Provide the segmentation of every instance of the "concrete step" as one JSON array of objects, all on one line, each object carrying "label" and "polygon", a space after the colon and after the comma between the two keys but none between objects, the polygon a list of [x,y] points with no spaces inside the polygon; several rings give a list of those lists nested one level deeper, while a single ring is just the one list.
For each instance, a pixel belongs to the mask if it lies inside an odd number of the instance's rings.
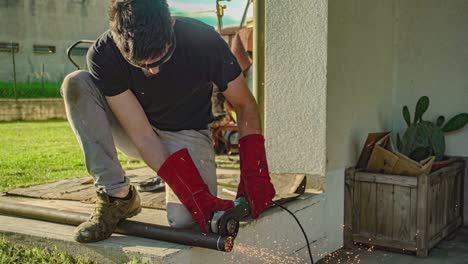
[{"label": "concrete step", "polygon": [[[74,226],[65,225],[47,222],[2,215],[0,215],[0,234],[3,234],[7,239],[19,244],[44,246],[51,247],[55,245],[60,249],[65,251],[73,255],[87,256],[98,261],[98,263],[123,263],[135,256],[151,263],[183,263],[182,260],[187,258],[191,247],[168,242],[130,236],[115,234],[108,239],[97,243],[83,244],[78,243],[73,240],[73,234]],[[93,210],[94,204],[86,204],[74,201],[54,200],[46,200],[20,197],[4,196],[0,196],[0,203],[6,202],[20,203],[63,210],[90,214]],[[153,223],[167,226],[166,215],[166,211],[143,208],[142,212],[130,220],[148,223]]]},{"label": "concrete step", "polygon": [[[308,263],[308,257],[303,235],[291,216],[280,208],[269,208],[259,219],[242,222],[240,232],[235,242],[234,251],[227,253],[203,248],[186,246],[167,242],[117,234],[112,235],[109,239],[97,243],[81,244],[74,241],[72,236],[74,227],[65,225],[9,216],[0,215],[0,235],[16,243],[30,246],[51,247],[56,246],[60,249],[73,255],[87,256],[101,263],[125,263],[134,256],[150,263],[182,264],[187,263],[201,264],[222,263]],[[293,211],[301,221],[307,232],[314,254],[317,258],[321,255],[327,253],[327,240],[326,231],[321,229],[321,219],[320,215],[323,210],[323,196],[310,193],[306,193],[295,201],[289,203],[285,206]],[[0,202],[14,202],[73,211],[91,213],[93,205],[70,201],[46,200],[5,196],[0,196]],[[150,223],[166,225],[166,211],[144,208],[142,212],[131,220]]]},{"label": "concrete step", "polygon": [[15,243],[27,246],[34,246],[52,248],[55,246],[59,249],[75,256],[88,257],[99,263],[125,263],[135,257],[150,263],[183,263],[190,258],[190,247],[167,242],[116,234],[112,235],[109,239],[95,243],[81,244],[74,241],[72,236],[74,228],[73,226],[58,224],[47,222],[0,215],[0,232],[6,239]]}]

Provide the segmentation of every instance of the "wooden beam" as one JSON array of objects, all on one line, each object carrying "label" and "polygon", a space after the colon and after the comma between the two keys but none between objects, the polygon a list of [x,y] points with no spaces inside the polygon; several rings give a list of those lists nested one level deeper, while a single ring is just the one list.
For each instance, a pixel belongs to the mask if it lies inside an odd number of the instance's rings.
[{"label": "wooden beam", "polygon": [[381,174],[362,172],[357,172],[355,178],[356,181],[359,181],[375,183],[381,183],[394,185],[398,185],[404,187],[416,187],[417,185],[417,177],[409,176],[391,175]]},{"label": "wooden beam", "polygon": [[428,197],[429,189],[429,180],[427,174],[423,174],[418,177],[418,186],[417,209],[417,221],[416,242],[416,253],[418,257],[427,257],[429,249],[427,241],[428,233],[428,221],[429,223],[428,214],[428,205],[429,201]]}]

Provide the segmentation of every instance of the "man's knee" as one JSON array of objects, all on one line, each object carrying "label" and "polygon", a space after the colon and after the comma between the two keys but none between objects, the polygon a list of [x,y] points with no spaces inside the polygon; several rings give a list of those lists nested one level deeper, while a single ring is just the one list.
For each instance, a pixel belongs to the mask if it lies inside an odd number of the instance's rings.
[{"label": "man's knee", "polygon": [[173,227],[174,228],[190,228],[194,226],[195,225],[195,221],[190,213],[186,208],[184,205],[176,203],[168,203],[167,206],[167,218],[169,226]]},{"label": "man's knee", "polygon": [[82,95],[85,91],[87,87],[87,82],[86,80],[90,78],[90,73],[86,71],[82,70],[77,70],[67,75],[64,79],[61,88],[61,94],[67,103],[75,103]]}]

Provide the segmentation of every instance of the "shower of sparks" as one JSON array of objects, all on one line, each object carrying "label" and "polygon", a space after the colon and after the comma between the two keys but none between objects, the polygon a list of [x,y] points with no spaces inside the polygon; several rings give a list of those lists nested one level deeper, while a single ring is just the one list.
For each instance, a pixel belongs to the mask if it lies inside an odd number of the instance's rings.
[{"label": "shower of sparks", "polygon": [[[357,244],[351,250],[347,250],[343,249],[332,253],[328,255],[319,263],[334,264],[340,263],[349,264],[360,264],[362,260],[362,256],[369,256],[375,254],[376,251],[375,246],[361,244]],[[378,256],[384,258],[388,258],[391,256],[387,254],[383,254]],[[383,262],[383,259],[379,259],[378,262],[371,262],[374,263],[379,263]]]},{"label": "shower of sparks", "polygon": [[[283,249],[289,249],[289,246],[279,244],[277,241],[273,241],[276,247],[273,251],[273,249],[262,248],[253,246],[246,245],[241,243],[236,244],[235,248],[235,252],[245,257],[249,258],[250,261],[258,261],[258,263],[292,264],[301,263],[307,263],[307,261],[303,259],[296,256],[287,256],[287,251]],[[233,257],[233,261],[238,257]]]}]

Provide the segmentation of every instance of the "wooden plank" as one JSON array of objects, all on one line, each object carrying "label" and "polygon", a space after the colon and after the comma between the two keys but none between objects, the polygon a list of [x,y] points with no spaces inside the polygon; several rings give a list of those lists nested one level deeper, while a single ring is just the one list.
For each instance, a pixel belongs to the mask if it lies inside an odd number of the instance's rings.
[{"label": "wooden plank", "polygon": [[447,179],[446,177],[442,177],[439,185],[437,201],[436,200],[437,208],[438,212],[436,220],[436,230],[438,231],[445,227],[446,223],[447,210],[445,206],[448,194],[446,188]]},{"label": "wooden plank", "polygon": [[427,239],[428,237],[428,202],[429,182],[427,174],[423,174],[418,177],[417,202],[417,233],[416,248],[418,256],[422,256],[426,255],[427,257],[428,249]]},{"label": "wooden plank", "polygon": [[441,178],[443,177],[439,176],[433,175],[435,176],[430,176],[430,185],[436,185],[440,184]]},{"label": "wooden plank", "polygon": [[353,212],[353,193],[355,168],[349,168],[345,171],[344,202],[344,211],[345,209],[344,218],[343,243],[345,248],[351,248],[353,244],[352,236],[353,232],[352,226]]},{"label": "wooden plank", "polygon": [[463,218],[459,217],[457,218],[442,229],[433,236],[428,243],[428,248],[430,249],[443,239],[448,235],[463,225],[462,219]]},{"label": "wooden plank", "polygon": [[440,220],[442,213],[440,210],[441,208],[440,209],[441,192],[440,194],[442,181],[440,177],[440,181],[437,184],[433,186],[434,190],[434,199],[432,204],[431,204],[434,209],[433,210],[433,231],[435,235],[440,229]]},{"label": "wooden plank", "polygon": [[389,184],[377,184],[377,205],[376,211],[377,209],[376,216],[376,235],[388,238],[392,238],[393,231],[393,227],[391,219],[393,219],[393,208],[394,194],[393,192],[394,186]]},{"label": "wooden plank", "polygon": [[428,248],[421,249],[417,248],[416,252],[416,256],[418,257],[422,257],[424,258],[428,256],[429,250]]},{"label": "wooden plank", "polygon": [[459,161],[454,162],[448,166],[431,173],[430,176],[437,175],[440,177],[440,176],[445,175],[452,175],[456,173],[456,171],[460,171],[462,170],[464,165],[462,160],[457,160]]},{"label": "wooden plank", "polygon": [[360,223],[360,231],[359,233],[363,234],[367,234],[374,235],[376,228],[376,184],[374,183],[361,182],[361,192],[360,196],[361,196],[360,204],[361,208],[359,221]]},{"label": "wooden plank", "polygon": [[460,216],[461,216],[463,200],[464,199],[462,191],[463,189],[463,182],[462,177],[463,179],[463,173],[458,173],[456,177],[455,184],[455,213],[454,213],[456,218]]},{"label": "wooden plank", "polygon": [[436,200],[438,188],[438,183],[437,185],[433,185],[429,187],[429,199],[428,197],[429,204],[429,208],[428,206],[429,211],[428,232],[428,238],[432,237],[436,232],[436,219],[437,215]]},{"label": "wooden plank", "polygon": [[454,190],[456,179],[456,177],[448,177],[447,180],[447,187],[449,191],[447,194],[447,222],[451,222],[452,220],[456,218],[455,215],[455,206],[456,204],[455,199],[456,193]]},{"label": "wooden plank", "polygon": [[410,240],[412,241],[416,241],[417,227],[417,221],[418,217],[417,212],[417,188],[411,188],[410,201]]},{"label": "wooden plank", "polygon": [[449,166],[445,167],[434,172],[429,175],[431,185],[439,181],[443,177],[451,177],[461,172],[463,172],[463,162],[454,162]]},{"label": "wooden plank", "polygon": [[356,181],[360,181],[372,183],[378,183],[389,184],[408,187],[416,187],[417,185],[417,177],[408,176],[394,175],[379,174],[375,173],[361,172],[357,172],[355,178]]},{"label": "wooden plank", "polygon": [[352,205],[353,210],[352,215],[353,213],[352,220],[352,226],[353,234],[356,234],[360,232],[360,216],[361,212],[360,198],[361,182],[354,181],[353,192],[353,207]]},{"label": "wooden plank", "polygon": [[367,236],[358,234],[354,234],[356,235],[353,235],[353,241],[356,243],[361,243],[370,245],[374,245],[384,247],[390,248],[401,249],[411,251],[415,251],[417,250],[416,243],[412,242],[394,240],[388,239],[372,236]]},{"label": "wooden plank", "polygon": [[403,241],[410,241],[411,239],[410,229],[411,223],[410,211],[411,199],[411,189],[408,187],[394,186],[394,192],[393,215],[393,232],[392,236],[394,240]]},{"label": "wooden plank", "polygon": [[461,198],[460,210],[461,222],[464,223],[464,217],[465,201],[464,192],[465,184],[465,180],[466,174],[465,176],[466,169],[466,165],[465,161],[461,163],[464,165],[461,168],[461,177],[460,182],[461,182],[459,186],[460,186],[460,200]]}]

